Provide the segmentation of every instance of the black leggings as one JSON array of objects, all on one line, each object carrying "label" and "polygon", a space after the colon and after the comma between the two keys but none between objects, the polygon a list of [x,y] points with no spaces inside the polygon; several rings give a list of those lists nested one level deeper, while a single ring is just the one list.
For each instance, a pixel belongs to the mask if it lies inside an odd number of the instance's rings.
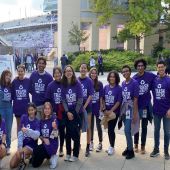
[{"label": "black leggings", "polygon": [[32,160],[32,166],[35,168],[40,167],[44,160],[44,159],[48,158],[46,159],[50,159],[50,157],[47,152],[43,144],[38,145],[33,151]]},{"label": "black leggings", "polygon": [[65,128],[66,130],[65,125],[59,125],[58,127],[59,131],[60,143],[60,151],[63,151],[63,147],[65,138]]},{"label": "black leggings", "polygon": [[96,118],[96,123],[98,134],[99,142],[101,143],[103,140],[103,136],[101,124],[100,125],[101,119],[100,121],[99,117],[93,116],[95,115],[93,114],[92,113],[91,124],[91,141],[93,141],[94,131],[94,117]]},{"label": "black leggings", "polygon": [[116,118],[112,120],[111,119],[108,123],[108,135],[111,148],[112,147],[114,147],[115,143],[115,136],[116,138],[115,132],[115,128],[117,123],[118,117],[116,114]]}]

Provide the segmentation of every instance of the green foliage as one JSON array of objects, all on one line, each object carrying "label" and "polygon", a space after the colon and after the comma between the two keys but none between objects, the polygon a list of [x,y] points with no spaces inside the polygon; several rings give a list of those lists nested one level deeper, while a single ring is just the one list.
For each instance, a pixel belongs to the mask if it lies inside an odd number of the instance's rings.
[{"label": "green foliage", "polygon": [[159,56],[160,54],[163,58],[167,59],[165,58],[170,58],[170,49],[163,49],[160,53],[159,51]]},{"label": "green foliage", "polygon": [[152,57],[154,58],[158,58],[158,57],[160,53],[164,48],[163,49],[162,43],[155,43],[153,46]]},{"label": "green foliage", "polygon": [[[102,53],[103,59],[104,71],[109,71],[114,70],[121,71],[122,66],[126,64],[130,66],[132,69],[133,71],[134,65],[133,67],[135,59],[140,58],[145,58],[148,63],[148,70],[155,70],[155,59],[152,58],[148,56],[145,56],[139,53],[131,51],[118,51],[111,49],[113,50],[101,50],[101,55]],[[81,54],[78,55],[72,63],[73,66],[76,71],[79,71],[79,67],[81,63],[86,63],[89,67],[89,61],[91,56],[93,55],[97,65],[97,52],[91,51],[93,52],[85,52]]]},{"label": "green foliage", "polygon": [[72,22],[72,27],[70,31],[69,32],[69,42],[73,45],[77,45],[80,51],[80,44],[84,42],[88,39],[89,36],[86,36],[86,32],[82,30],[80,30],[78,25],[73,23]]}]

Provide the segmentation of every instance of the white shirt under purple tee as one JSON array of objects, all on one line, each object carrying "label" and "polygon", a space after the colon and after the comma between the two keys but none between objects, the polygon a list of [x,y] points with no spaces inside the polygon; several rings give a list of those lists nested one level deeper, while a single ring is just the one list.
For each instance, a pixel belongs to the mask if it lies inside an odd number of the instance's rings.
[{"label": "white shirt under purple tee", "polygon": [[48,144],[47,146],[44,142],[43,145],[44,145],[47,152],[49,156],[51,156],[55,154],[56,154],[58,147],[58,138],[54,139],[51,139],[50,136],[53,129],[52,124],[52,123],[56,118],[56,116],[52,115],[54,116],[52,116],[48,119],[41,120],[40,123],[40,136],[45,137],[43,138],[48,138],[50,142],[49,146]]},{"label": "white shirt under purple tee", "polygon": [[[35,116],[34,120],[30,120],[28,115],[22,115],[20,125],[20,131],[23,126],[24,126],[24,127],[35,131],[39,131],[40,133],[40,122]],[[28,146],[33,149],[37,146],[38,140],[35,140],[29,136],[28,137],[26,133],[24,133],[23,146],[24,148],[24,146]]]},{"label": "white shirt under purple tee", "polygon": [[5,122],[3,118],[0,125],[0,144],[2,144],[2,139],[3,135],[7,134],[6,133],[6,131]]},{"label": "white shirt under purple tee", "polygon": [[[66,101],[68,108],[69,111],[74,110],[75,112],[77,101],[79,98],[83,98],[83,93],[82,89],[81,84],[78,80],[74,85],[70,85],[66,86],[67,87],[62,86],[62,93],[61,95],[63,100],[67,100]],[[82,109],[82,107],[80,110],[81,113]]]},{"label": "white shirt under purple tee", "polygon": [[170,77],[166,76],[165,76],[162,78],[161,78],[158,76],[157,76],[154,81],[153,86],[153,113],[156,115],[161,116],[165,116],[167,112],[170,107]]},{"label": "white shirt under purple tee", "polygon": [[12,91],[13,107],[13,113],[14,113],[16,117],[20,117],[24,114],[27,114],[27,110],[28,104],[30,101],[29,95],[30,85],[30,80],[27,78],[22,79],[24,80],[20,80],[17,78],[18,79],[14,79],[12,83]]},{"label": "white shirt under purple tee", "polygon": [[[117,102],[120,102],[121,105],[122,97],[122,88],[118,85],[113,86],[115,87],[110,87],[110,85],[106,85],[104,88],[104,100],[106,108],[106,110],[110,110]],[[114,112],[117,114],[121,113],[120,112],[120,105]]]},{"label": "white shirt under purple tee", "polygon": [[61,83],[54,80],[55,81],[53,81],[50,83],[49,84],[46,91],[46,99],[50,101],[53,107],[53,111],[56,112],[57,112],[57,108],[58,104],[61,104],[62,103],[61,98]]},{"label": "white shirt under purple tee", "polygon": [[47,72],[45,70],[44,74],[39,74],[38,71],[34,71],[31,75],[30,77],[31,89],[32,98],[32,102],[36,104],[36,106],[39,106],[44,104],[45,100],[45,93],[48,85],[53,79],[51,75]]},{"label": "white shirt under purple tee", "polygon": [[94,88],[94,92],[92,96],[92,114],[96,115],[94,116],[99,116],[100,104],[100,98],[103,97],[103,83],[99,81],[98,82],[98,88],[100,88],[96,91]]},{"label": "white shirt under purple tee", "polygon": [[150,105],[151,101],[151,95],[150,91],[152,90],[152,86],[155,78],[156,76],[155,74],[148,72],[144,72],[144,73],[141,77],[139,74],[135,74],[133,77],[133,79],[134,79],[138,82],[139,86],[139,91],[138,104],[138,108],[140,109],[144,109],[148,106]]},{"label": "white shirt under purple tee", "polygon": [[128,102],[126,101],[131,100],[133,101],[135,97],[138,98],[139,94],[139,85],[137,81],[133,79],[130,79],[130,80],[127,84],[126,81],[123,81],[122,84],[122,92],[123,102]]}]

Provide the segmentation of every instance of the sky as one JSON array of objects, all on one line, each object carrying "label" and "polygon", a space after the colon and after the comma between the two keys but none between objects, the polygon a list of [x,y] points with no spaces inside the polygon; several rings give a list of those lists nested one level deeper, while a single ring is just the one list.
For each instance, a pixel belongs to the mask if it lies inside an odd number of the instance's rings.
[{"label": "sky", "polygon": [[16,19],[28,17],[32,16],[36,16],[42,14],[43,14],[43,1],[45,0],[0,0],[0,22],[2,22]]}]

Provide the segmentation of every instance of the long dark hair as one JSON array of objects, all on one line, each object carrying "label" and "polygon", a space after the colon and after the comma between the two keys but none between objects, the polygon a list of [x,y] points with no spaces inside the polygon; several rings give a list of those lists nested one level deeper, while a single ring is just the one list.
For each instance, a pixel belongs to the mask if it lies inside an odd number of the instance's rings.
[{"label": "long dark hair", "polygon": [[91,74],[93,70],[95,70],[97,75],[95,80],[93,80],[94,82],[94,87],[95,91],[99,91],[99,85],[98,76],[98,72],[96,68],[94,67],[90,69],[89,74],[90,79],[91,78]]},{"label": "long dark hair", "polygon": [[2,122],[2,117],[0,113],[0,126]]},{"label": "long dark hair", "polygon": [[0,86],[7,87],[11,87],[11,82],[7,83],[5,81],[5,77],[7,74],[11,74],[12,76],[12,73],[8,70],[4,70],[1,75],[0,82]]},{"label": "long dark hair", "polygon": [[71,81],[71,85],[74,85],[77,81],[77,80],[74,69],[73,68],[71,65],[67,65],[64,69],[63,74],[61,81],[62,85],[66,87],[68,86],[68,81],[66,76],[65,75],[66,70],[69,66],[70,67],[73,73],[73,75]]},{"label": "long dark hair", "polygon": [[37,108],[35,104],[31,102],[29,103],[28,104],[27,110],[28,109],[30,108],[28,107],[32,107],[36,110],[35,113],[36,116],[37,112]]},{"label": "long dark hair", "polygon": [[118,72],[114,70],[112,71],[111,71],[108,73],[107,80],[110,85],[110,77],[112,73],[114,74],[115,78],[115,83],[117,86],[120,82],[120,77]]}]

